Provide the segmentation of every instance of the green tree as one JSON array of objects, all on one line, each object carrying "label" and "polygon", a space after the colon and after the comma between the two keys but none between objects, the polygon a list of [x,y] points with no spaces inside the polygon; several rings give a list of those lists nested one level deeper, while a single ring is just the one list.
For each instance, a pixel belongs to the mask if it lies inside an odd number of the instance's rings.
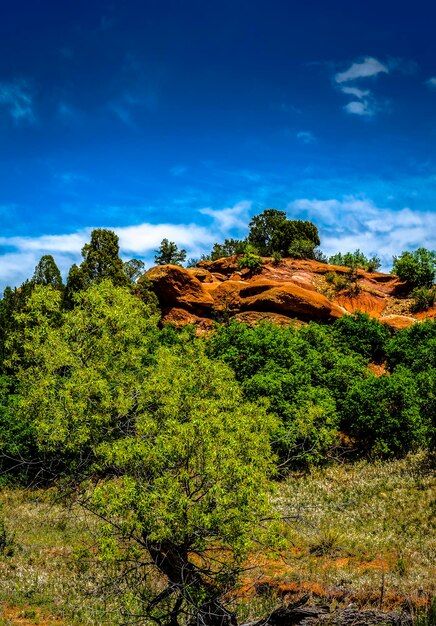
[{"label": "green tree", "polygon": [[49,285],[56,289],[62,291],[64,287],[60,272],[54,260],[53,256],[49,255],[43,255],[35,268],[34,274],[31,281],[34,284],[38,284],[47,286]]},{"label": "green tree", "polygon": [[372,272],[380,268],[381,263],[380,259],[376,256],[368,258],[358,248],[353,252],[348,252],[344,254],[339,252],[336,254],[330,257],[328,261],[330,264],[344,266],[354,269],[360,268]]},{"label": "green tree", "polygon": [[338,339],[338,343],[344,348],[360,354],[367,359],[379,362],[385,358],[386,354],[387,344],[390,338],[391,334],[386,325],[382,324],[377,320],[364,313],[358,312],[351,315],[345,315],[334,322],[333,331]]},{"label": "green tree", "polygon": [[156,249],[155,262],[159,265],[163,265],[167,264],[180,265],[186,260],[186,250],[182,249],[179,250],[175,242],[170,242],[168,239],[164,238],[161,243],[157,251]]},{"label": "green tree", "polygon": [[230,238],[224,240],[223,244],[216,243],[214,244],[211,252],[206,259],[213,261],[222,258],[244,253],[247,242],[246,240],[241,240]]},{"label": "green tree", "polygon": [[406,251],[402,253],[398,258],[394,256],[392,273],[397,274],[401,281],[404,281],[410,289],[422,287],[427,288],[431,288],[435,279],[436,271],[436,252],[435,252],[422,247],[412,252]]},{"label": "green tree", "polygon": [[142,260],[138,259],[131,259],[131,260],[124,262],[123,265],[124,272],[131,283],[135,283],[143,274],[145,269],[145,264]]},{"label": "green tree", "polygon": [[313,258],[315,249],[320,243],[318,231],[315,225],[309,221],[295,220],[288,220],[285,212],[274,209],[267,209],[262,213],[253,217],[249,225],[250,229],[247,241],[256,248],[261,256],[271,256],[275,251],[285,257],[294,256],[298,258]]},{"label": "green tree", "polygon": [[64,297],[64,307],[72,308],[75,294],[87,288],[92,284],[108,279],[116,286],[129,286],[132,282],[127,273],[133,268],[127,270],[119,255],[119,238],[113,231],[106,229],[93,229],[90,242],[84,245],[81,252],[83,260],[80,266],[73,264],[70,269],[67,279]]},{"label": "green tree", "polygon": [[124,271],[124,266],[119,254],[119,238],[113,231],[106,229],[94,229],[91,234],[91,239],[90,243],[84,245],[82,252],[83,261],[80,267],[84,280],[85,285],[103,280],[108,278],[115,285],[120,286],[124,286],[128,284],[128,280]]},{"label": "green tree", "polygon": [[101,528],[99,557],[119,565],[115,587],[126,580],[124,599],[130,615],[164,624],[197,623],[216,626],[234,623],[234,616],[226,604],[226,593],[234,584],[240,565],[254,541],[267,537],[259,522],[270,516],[270,479],[274,467],[268,437],[277,424],[262,406],[245,402],[230,369],[205,357],[200,341],[156,349],[156,321],[149,317],[141,301],[106,280],[76,295],[76,306],[64,314],[62,323],[56,326],[43,311],[60,307],[55,292],[34,290],[25,319],[25,354],[17,360],[23,399],[19,407],[24,420],[34,425],[39,448],[65,460],[64,472],[77,481],[75,491],[88,508],[106,521]]},{"label": "green tree", "polygon": [[[283,226],[287,219],[286,212],[272,208],[268,208],[258,215],[253,217],[249,224],[250,232],[249,230],[248,240],[258,251],[261,256],[266,256],[273,252],[272,244],[273,237]],[[274,251],[280,252],[282,251],[274,248]]]}]

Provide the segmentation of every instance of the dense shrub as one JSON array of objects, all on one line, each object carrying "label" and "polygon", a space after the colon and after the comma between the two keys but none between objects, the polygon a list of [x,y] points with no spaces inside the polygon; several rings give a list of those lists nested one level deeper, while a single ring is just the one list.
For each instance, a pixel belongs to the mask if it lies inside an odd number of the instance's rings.
[{"label": "dense shrub", "polygon": [[436,253],[422,247],[412,252],[406,251],[402,253],[398,258],[394,256],[392,272],[398,275],[401,281],[404,281],[410,289],[418,287],[431,288],[435,279],[436,269]]},{"label": "dense shrub", "polygon": [[364,313],[358,312],[352,315],[345,315],[335,322],[333,326],[333,330],[341,346],[351,351],[356,352],[368,359],[375,361],[380,361],[384,359],[386,352],[386,346],[390,336],[390,332],[386,326],[382,324],[377,320]]},{"label": "dense shrub", "polygon": [[370,377],[357,381],[345,399],[342,412],[341,427],[348,434],[356,439],[362,448],[371,454],[386,456],[401,455],[420,446],[428,445],[429,433],[429,426],[425,418],[421,413],[419,404],[417,400],[418,388],[414,376],[407,370],[400,368],[390,376]]},{"label": "dense shrub", "polygon": [[259,271],[262,267],[262,258],[258,255],[256,250],[251,245],[247,245],[245,249],[244,254],[238,260],[238,270],[247,269],[253,274]]},{"label": "dense shrub", "polygon": [[402,365],[417,373],[421,372],[429,368],[436,368],[436,321],[432,320],[412,325],[411,327],[395,334],[386,345],[387,363],[392,372],[396,367]]},{"label": "dense shrub", "polygon": [[436,288],[427,289],[426,287],[417,287],[412,291],[411,296],[413,299],[412,311],[414,312],[425,311],[434,306],[436,299]]}]

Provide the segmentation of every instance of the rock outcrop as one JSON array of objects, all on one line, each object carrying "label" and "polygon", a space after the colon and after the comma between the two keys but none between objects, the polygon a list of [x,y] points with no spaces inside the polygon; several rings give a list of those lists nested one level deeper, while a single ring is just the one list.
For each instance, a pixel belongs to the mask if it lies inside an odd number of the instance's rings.
[{"label": "rock outcrop", "polygon": [[436,317],[436,307],[424,314],[412,314],[406,299],[402,299],[400,307],[397,300],[404,287],[395,275],[358,270],[359,289],[338,291],[329,280],[329,274],[346,276],[350,268],[330,265],[311,260],[284,259],[278,264],[264,257],[261,271],[254,275],[247,270],[238,270],[238,256],[233,256],[213,261],[202,261],[194,268],[186,269],[176,265],[168,265],[153,267],[145,274],[158,298],[163,316],[163,323],[169,322],[178,326],[194,323],[201,332],[212,328],[215,321],[222,321],[234,318],[251,326],[265,320],[282,325],[313,321],[329,323],[346,314],[360,311],[378,319],[394,329],[406,328],[423,318]]}]

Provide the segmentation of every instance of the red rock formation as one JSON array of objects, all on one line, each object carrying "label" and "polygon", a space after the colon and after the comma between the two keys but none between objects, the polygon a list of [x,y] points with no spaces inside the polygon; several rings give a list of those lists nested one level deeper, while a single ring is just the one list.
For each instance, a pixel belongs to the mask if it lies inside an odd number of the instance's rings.
[{"label": "red rock formation", "polygon": [[253,310],[267,312],[274,312],[301,319],[308,321],[312,320],[314,321],[329,322],[342,316],[346,312],[340,307],[330,302],[326,297],[321,294],[304,289],[291,283],[287,283],[277,287],[275,286],[260,293],[243,300],[242,305],[242,310]]},{"label": "red rock formation", "polygon": [[351,295],[341,292],[333,301],[351,313],[358,311],[366,313],[373,317],[379,318],[387,305],[385,294],[382,296],[370,293],[366,291],[361,291],[359,294]]},{"label": "red rock formation", "polygon": [[260,273],[253,275],[247,270],[238,271],[238,256],[234,256],[213,261],[201,261],[196,268],[185,269],[174,265],[158,266],[151,269],[145,275],[150,281],[159,301],[163,314],[163,320],[177,325],[194,324],[203,332],[212,327],[214,321],[233,318],[252,325],[264,319],[278,324],[301,323],[309,321],[331,322],[345,314],[359,311],[369,314],[394,329],[406,328],[420,319],[436,318],[436,308],[414,315],[397,315],[407,310],[402,299],[403,306],[399,308],[395,298],[401,297],[402,284],[395,275],[358,270],[358,280],[361,290],[356,296],[344,291],[338,294],[332,302],[322,293],[332,289],[324,278],[328,272],[343,275],[349,273],[349,268],[330,265],[311,260],[282,259],[277,265],[265,257]]},{"label": "red rock formation", "polygon": [[204,288],[201,282],[186,269],[176,265],[164,265],[154,267],[147,271],[145,276],[150,280],[152,287],[156,294],[162,309],[177,306],[197,313],[211,310],[214,305],[214,300]]}]

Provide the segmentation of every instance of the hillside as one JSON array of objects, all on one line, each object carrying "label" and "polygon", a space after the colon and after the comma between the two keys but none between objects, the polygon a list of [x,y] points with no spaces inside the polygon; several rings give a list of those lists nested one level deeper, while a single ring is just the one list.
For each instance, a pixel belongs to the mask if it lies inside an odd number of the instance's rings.
[{"label": "hillside", "polygon": [[412,301],[408,296],[403,284],[396,275],[358,270],[350,281],[350,268],[315,261],[286,258],[277,263],[268,257],[263,257],[261,270],[254,274],[247,269],[238,270],[238,256],[234,255],[214,261],[200,261],[196,267],[186,269],[176,265],[162,265],[151,268],[144,276],[150,281],[162,308],[162,321],[181,326],[194,323],[202,331],[210,329],[214,321],[224,321],[232,317],[251,326],[265,319],[281,325],[291,323],[312,321],[329,323],[348,313],[359,311],[369,314],[394,329],[405,329],[420,320],[436,318],[436,306],[419,313],[412,312]]}]

